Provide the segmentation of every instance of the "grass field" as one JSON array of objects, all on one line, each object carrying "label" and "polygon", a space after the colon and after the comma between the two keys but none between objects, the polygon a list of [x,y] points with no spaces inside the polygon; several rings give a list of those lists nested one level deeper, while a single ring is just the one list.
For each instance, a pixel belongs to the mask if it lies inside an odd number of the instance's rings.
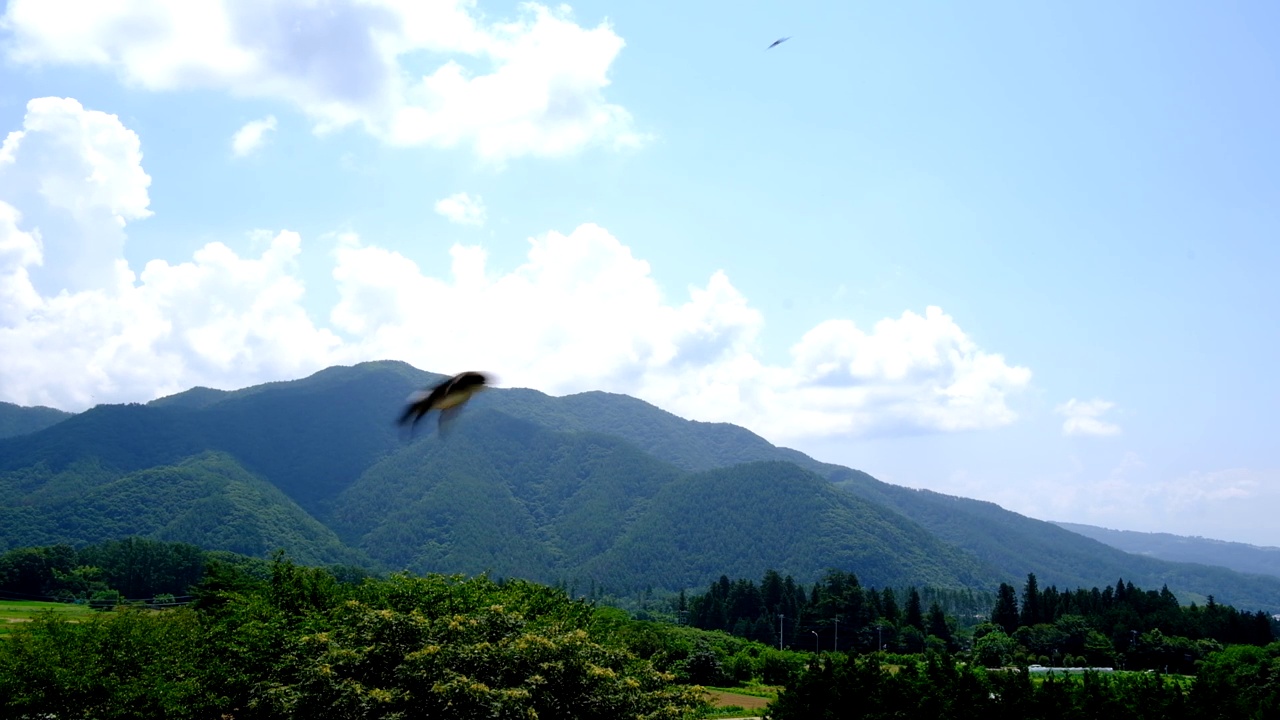
[{"label": "grass field", "polygon": [[87,606],[62,603],[0,600],[0,638],[7,636],[10,632],[22,623],[28,622],[43,612],[50,611],[71,619],[89,615],[92,611]]}]

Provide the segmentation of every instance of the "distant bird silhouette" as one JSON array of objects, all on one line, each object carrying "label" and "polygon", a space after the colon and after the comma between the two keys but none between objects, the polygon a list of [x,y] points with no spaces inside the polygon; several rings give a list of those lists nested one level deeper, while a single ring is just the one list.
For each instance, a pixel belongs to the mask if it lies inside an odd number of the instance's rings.
[{"label": "distant bird silhouette", "polygon": [[784,37],[777,40],[767,47],[766,50],[771,49],[776,46],[790,39],[790,36]]},{"label": "distant bird silhouette", "polygon": [[409,405],[399,419],[399,425],[409,424],[411,433],[413,428],[422,417],[432,410],[439,410],[438,428],[443,436],[447,433],[448,428],[466,402],[477,392],[485,388],[490,379],[485,373],[468,371],[459,374],[440,383],[429,390],[421,391],[410,397]]}]

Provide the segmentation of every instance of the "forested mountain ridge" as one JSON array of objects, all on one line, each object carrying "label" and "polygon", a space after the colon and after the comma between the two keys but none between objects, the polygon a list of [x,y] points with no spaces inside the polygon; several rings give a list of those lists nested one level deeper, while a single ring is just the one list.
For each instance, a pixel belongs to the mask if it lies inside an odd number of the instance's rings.
[{"label": "forested mountain ridge", "polygon": [[[725,571],[752,577],[770,566],[802,576],[845,562],[869,583],[983,587],[1037,573],[1047,584],[1102,587],[1119,576],[1156,588],[1165,583],[1186,600],[1210,594],[1245,607],[1280,608],[1280,579],[1245,577],[1228,571],[1132,556],[1057,527],[986,503],[889,485],[859,471],[822,463],[730,424],[689,422],[635,398],[596,391],[556,398],[534,390],[496,388],[476,397],[448,443],[441,443],[432,417],[411,436],[394,422],[408,394],[443,377],[392,360],[329,368],[306,378],[229,391],[197,388],[149,403],[97,407],[36,432],[0,440],[0,547],[98,539],[82,521],[73,537],[58,513],[100,514],[85,497],[111,504],[109,488],[133,487],[148,477],[138,472],[220,462],[279,490],[285,503],[262,501],[278,519],[245,521],[257,528],[292,528],[261,536],[307,538],[308,557],[327,562],[350,560],[343,552],[364,553],[382,567],[494,573],[552,580],[559,578],[674,589],[703,585]],[[204,539],[214,539],[223,515],[206,511]],[[159,539],[162,526],[152,524],[131,531]],[[218,497],[230,487],[196,483]],[[251,507],[208,500],[209,507]],[[198,543],[198,536],[163,536]]]},{"label": "forested mountain ridge", "polygon": [[0,402],[0,438],[14,437],[38,431],[69,418],[73,414],[61,410],[42,406],[26,407],[6,402]]},{"label": "forested mountain ridge", "polygon": [[1166,533],[1154,533],[1108,529],[1090,525],[1062,522],[1053,522],[1064,529],[1089,537],[1126,552],[1174,562],[1188,562],[1219,566],[1243,573],[1262,574],[1280,577],[1280,547],[1263,546],[1191,536],[1183,536]]}]

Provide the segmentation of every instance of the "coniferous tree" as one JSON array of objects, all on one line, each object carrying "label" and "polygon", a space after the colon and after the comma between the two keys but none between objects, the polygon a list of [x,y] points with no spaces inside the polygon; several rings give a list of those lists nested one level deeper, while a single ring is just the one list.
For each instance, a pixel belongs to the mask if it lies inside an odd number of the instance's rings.
[{"label": "coniferous tree", "polygon": [[905,609],[905,622],[909,627],[914,627],[922,632],[925,630],[923,614],[921,606],[921,599],[916,587],[911,587]]},{"label": "coniferous tree", "polygon": [[1006,634],[1012,634],[1019,625],[1019,616],[1014,587],[1006,583],[1000,583],[996,604],[992,612],[991,621],[1003,629]]},{"label": "coniferous tree", "polygon": [[890,624],[897,625],[900,620],[900,614],[895,595],[891,587],[884,587],[881,593],[881,613],[883,618]]},{"label": "coniferous tree", "polygon": [[931,604],[929,609],[928,620],[928,634],[939,638],[945,641],[950,648],[953,643],[953,637],[944,612],[941,606],[936,601]]},{"label": "coniferous tree", "polygon": [[1020,615],[1020,624],[1026,626],[1032,626],[1045,621],[1041,611],[1040,594],[1034,573],[1029,573],[1024,587]]}]

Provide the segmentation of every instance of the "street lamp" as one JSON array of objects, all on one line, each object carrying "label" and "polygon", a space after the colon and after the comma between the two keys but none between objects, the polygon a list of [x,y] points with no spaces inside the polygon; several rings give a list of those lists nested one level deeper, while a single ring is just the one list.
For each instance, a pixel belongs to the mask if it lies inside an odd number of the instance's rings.
[{"label": "street lamp", "polygon": [[815,653],[820,652],[819,645],[819,634],[815,631],[810,631],[815,637]]}]

